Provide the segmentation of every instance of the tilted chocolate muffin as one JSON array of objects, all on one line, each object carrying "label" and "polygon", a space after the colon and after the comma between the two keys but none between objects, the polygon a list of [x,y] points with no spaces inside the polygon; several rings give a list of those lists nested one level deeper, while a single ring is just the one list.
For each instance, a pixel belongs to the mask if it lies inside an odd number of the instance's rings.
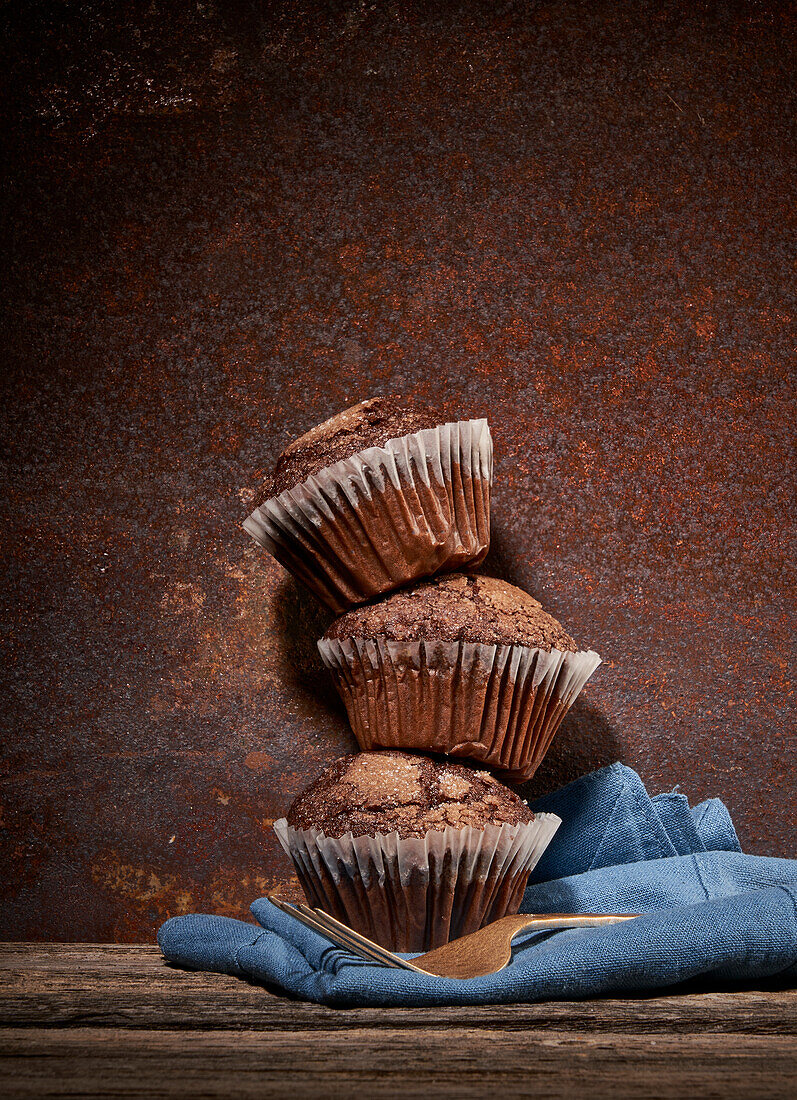
[{"label": "tilted chocolate muffin", "polygon": [[450,941],[518,909],[531,870],[544,851],[560,821],[555,815],[536,814],[515,794],[488,773],[446,761],[402,752],[352,754],[336,761],[293,802],[286,819],[274,823],[277,836],[294,863],[308,901],[392,950],[423,951]]},{"label": "tilted chocolate muffin", "polygon": [[309,431],[288,445],[277,460],[273,477],[267,480],[257,500],[258,504],[272,496],[276,496],[341,460],[370,447],[383,447],[389,440],[436,427],[439,421],[433,412],[407,399],[393,396],[386,396],[369,399],[339,413]]},{"label": "tilted chocolate muffin", "polygon": [[435,415],[402,397],[374,397],[342,412],[292,442],[279,457],[273,476],[261,489],[256,506],[243,527],[328,606],[338,612],[426,575],[479,564],[489,548],[489,511],[492,474],[492,442],[486,420],[468,420],[441,424]]},{"label": "tilted chocolate muffin", "polygon": [[594,651],[582,651],[557,620],[531,595],[499,579],[452,573],[347,612],[335,621],[317,644],[344,701],[356,737],[362,748],[403,748],[468,757],[493,767],[505,778],[521,781],[530,778],[539,766],[565,714],[601,660]]}]

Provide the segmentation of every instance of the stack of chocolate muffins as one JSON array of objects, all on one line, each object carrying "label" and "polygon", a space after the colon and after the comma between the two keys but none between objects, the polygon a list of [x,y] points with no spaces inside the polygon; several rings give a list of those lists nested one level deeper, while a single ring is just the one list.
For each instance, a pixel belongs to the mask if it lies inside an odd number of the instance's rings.
[{"label": "stack of chocolate muffins", "polygon": [[492,442],[486,419],[438,424],[434,416],[400,398],[376,397],[347,410],[308,432],[285,449],[244,528],[338,616],[317,645],[342,697],[361,753],[339,759],[299,797],[274,829],[296,869],[309,902],[392,950],[425,951],[517,910],[529,875],[560,823],[554,815],[533,814],[525,802],[489,772],[451,761],[463,757],[509,781],[523,781],[535,773],[568,709],[600,661],[596,653],[582,650],[532,596],[500,580],[468,572],[482,562],[489,548]]}]

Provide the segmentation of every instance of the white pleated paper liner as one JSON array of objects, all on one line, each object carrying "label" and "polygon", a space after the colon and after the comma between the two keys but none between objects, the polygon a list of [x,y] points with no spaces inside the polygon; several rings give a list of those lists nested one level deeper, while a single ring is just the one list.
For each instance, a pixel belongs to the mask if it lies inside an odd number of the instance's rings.
[{"label": "white pleated paper liner", "polygon": [[602,659],[593,651],[572,652],[518,646],[435,640],[399,641],[381,638],[321,639],[317,645],[342,697],[357,741],[363,750],[398,748],[470,758],[496,770],[502,778],[518,782],[529,779],[540,765],[563,718]]},{"label": "white pleated paper liner", "polygon": [[428,832],[424,838],[402,839],[396,832],[387,835],[329,838],[317,829],[294,829],[283,818],[273,823],[278,839],[293,862],[309,904],[318,907],[378,943],[395,951],[423,951],[440,946],[519,909],[529,874],[542,855],[562,820],[553,814],[538,814],[532,823],[515,825],[487,825],[482,831],[471,827]]},{"label": "white pleated paper liner", "polygon": [[493,446],[486,419],[449,423],[389,441],[382,447],[368,448],[319,472],[302,483],[264,502],[243,522],[244,529],[333,611],[339,612],[419,578],[478,564],[488,552],[490,535],[490,498]]}]

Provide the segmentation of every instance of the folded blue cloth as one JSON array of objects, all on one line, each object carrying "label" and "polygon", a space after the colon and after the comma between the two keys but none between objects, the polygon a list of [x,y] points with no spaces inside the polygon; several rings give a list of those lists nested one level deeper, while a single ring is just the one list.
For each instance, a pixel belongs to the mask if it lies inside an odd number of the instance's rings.
[{"label": "folded blue cloth", "polygon": [[335,947],[261,898],[250,907],[258,925],[221,917],[193,915],[172,918],[160,928],[157,939],[166,959],[176,965],[237,975],[284,990],[305,999],[338,1006],[379,1005],[489,1004],[573,998],[667,987],[698,976],[715,984],[778,978],[790,983],[797,978],[797,860],[743,855],[727,811],[717,798],[690,809],[686,797],[676,792],[649,797],[637,773],[617,763],[578,780],[533,804],[534,810],[556,812],[564,821],[531,878],[521,910],[528,912],[639,912],[639,919],[608,927],[537,933],[518,941],[510,965],[496,974],[465,981],[444,979],[370,965]]}]

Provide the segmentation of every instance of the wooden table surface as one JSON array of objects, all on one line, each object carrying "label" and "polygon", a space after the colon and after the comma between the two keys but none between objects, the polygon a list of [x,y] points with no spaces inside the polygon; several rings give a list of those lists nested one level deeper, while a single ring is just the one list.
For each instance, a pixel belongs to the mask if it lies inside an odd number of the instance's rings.
[{"label": "wooden table surface", "polygon": [[551,1097],[682,1097],[760,1098],[797,1096],[797,992],[784,990],[688,993],[665,996],[454,1009],[335,1009],[292,1001],[228,976],[185,972],[167,967],[156,948],[130,945],[0,944],[0,1090],[5,1097],[101,1096],[290,1097],[474,1097],[489,1095]]}]

